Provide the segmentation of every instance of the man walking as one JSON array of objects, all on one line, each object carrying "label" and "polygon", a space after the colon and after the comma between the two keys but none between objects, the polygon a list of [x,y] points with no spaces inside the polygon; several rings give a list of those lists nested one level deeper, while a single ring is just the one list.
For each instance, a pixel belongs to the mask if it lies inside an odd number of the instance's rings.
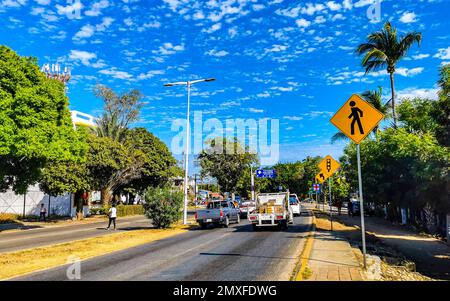
[{"label": "man walking", "polygon": [[351,135],[355,135],[355,122],[358,126],[358,128],[361,135],[365,134],[362,126],[361,119],[359,119],[363,117],[363,111],[357,107],[356,108],[356,103],[355,101],[351,101],[350,103],[351,109],[351,114],[347,117],[350,119],[352,119],[351,126]]},{"label": "man walking", "polygon": [[115,204],[112,204],[112,207],[110,208],[108,213],[109,219],[108,228],[107,226],[106,230],[109,230],[112,222],[114,226],[114,230],[116,230],[116,224],[117,210]]},{"label": "man walking", "polygon": [[42,221],[46,222],[47,209],[45,208],[44,204],[41,204],[40,213],[39,221],[44,220]]}]

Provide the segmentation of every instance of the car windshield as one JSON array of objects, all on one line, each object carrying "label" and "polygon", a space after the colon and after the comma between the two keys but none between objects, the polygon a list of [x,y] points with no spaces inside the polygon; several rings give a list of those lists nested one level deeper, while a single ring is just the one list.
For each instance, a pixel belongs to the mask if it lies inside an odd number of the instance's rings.
[{"label": "car windshield", "polygon": [[209,204],[208,202],[207,209],[218,209],[222,207],[222,208],[227,207],[228,207],[228,203],[226,202],[210,202]]},{"label": "car windshield", "polygon": [[297,201],[295,197],[291,197],[289,200],[291,205],[296,205],[297,203]]}]

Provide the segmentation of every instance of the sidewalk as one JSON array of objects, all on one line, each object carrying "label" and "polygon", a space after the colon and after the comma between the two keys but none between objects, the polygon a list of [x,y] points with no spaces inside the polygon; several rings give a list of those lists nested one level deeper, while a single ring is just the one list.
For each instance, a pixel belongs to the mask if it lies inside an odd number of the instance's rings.
[{"label": "sidewalk", "polygon": [[316,231],[314,238],[312,251],[309,257],[308,267],[312,270],[312,276],[306,280],[311,281],[361,281],[365,280],[362,270],[356,257],[354,251],[350,245],[345,239],[337,237],[335,234],[323,231]]},{"label": "sidewalk", "polygon": [[[394,224],[381,218],[365,216],[365,221],[366,231],[368,240],[372,236],[384,245],[389,247],[402,254],[409,260],[413,261],[416,266],[416,271],[424,275],[435,279],[450,280],[450,246],[444,242],[429,236],[421,235],[409,229],[405,226]],[[333,218],[348,226],[360,228],[360,217],[350,217],[346,215],[337,216],[336,208],[333,208]],[[383,254],[378,254],[377,245],[368,245],[368,253],[383,256]]]},{"label": "sidewalk", "polygon": [[349,243],[345,239],[339,238],[330,233],[322,232],[316,232],[314,242],[313,249],[309,258],[309,262],[308,266],[312,271],[312,277],[306,280],[310,281],[363,281],[364,279],[363,273],[358,261]]},{"label": "sidewalk", "polygon": [[[329,226],[328,222],[317,216],[314,220],[313,228],[309,239],[304,250],[301,255],[303,268],[299,269],[303,274],[299,277],[308,281],[365,281],[367,278],[364,272],[356,254],[361,253],[359,249],[353,248],[344,236],[338,235],[338,231],[331,232]],[[308,209],[315,211],[314,206],[310,205]]]}]

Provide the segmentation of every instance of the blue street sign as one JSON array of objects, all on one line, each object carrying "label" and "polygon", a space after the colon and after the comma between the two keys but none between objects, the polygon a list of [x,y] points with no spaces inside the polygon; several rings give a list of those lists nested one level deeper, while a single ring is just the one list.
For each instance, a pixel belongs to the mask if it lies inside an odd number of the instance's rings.
[{"label": "blue street sign", "polygon": [[313,184],[313,188],[312,186],[313,191],[320,192],[321,186],[320,184]]},{"label": "blue street sign", "polygon": [[258,169],[260,170],[256,170],[256,176],[259,178],[275,178],[276,176],[276,170],[266,170]]}]

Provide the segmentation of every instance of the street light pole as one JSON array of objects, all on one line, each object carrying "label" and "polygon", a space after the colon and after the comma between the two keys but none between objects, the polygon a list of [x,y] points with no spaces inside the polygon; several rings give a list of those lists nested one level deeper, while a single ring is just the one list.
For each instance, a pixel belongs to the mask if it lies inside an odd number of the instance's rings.
[{"label": "street light pole", "polygon": [[187,223],[187,217],[188,195],[188,159],[190,146],[189,142],[190,132],[190,97],[191,85],[201,82],[208,82],[215,81],[215,78],[207,78],[209,79],[204,79],[192,81],[182,82],[177,82],[165,84],[166,87],[181,85],[185,85],[187,88],[187,106],[186,129],[186,136],[185,157],[185,161],[184,159],[185,167],[184,190],[184,203],[183,220],[183,224],[186,225]]}]

